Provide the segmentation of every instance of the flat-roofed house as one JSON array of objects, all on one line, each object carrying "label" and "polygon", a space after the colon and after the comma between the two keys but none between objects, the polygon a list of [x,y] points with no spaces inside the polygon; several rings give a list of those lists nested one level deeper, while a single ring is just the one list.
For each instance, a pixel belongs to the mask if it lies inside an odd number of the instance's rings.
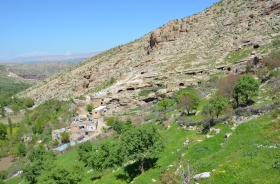
[{"label": "flat-roofed house", "polygon": [[104,113],[106,110],[106,106],[100,106],[96,108],[95,108],[92,113],[92,118],[97,119],[101,118]]},{"label": "flat-roofed house", "polygon": [[97,122],[96,122],[92,120],[93,121],[87,121],[89,120],[84,121],[78,120],[80,121],[73,121],[71,125],[71,131],[70,129],[71,134],[76,135],[81,135],[86,136],[86,135],[90,136],[94,135],[95,131],[96,133],[97,127]]},{"label": "flat-roofed house", "polygon": [[106,97],[106,95],[102,93],[95,93],[89,98],[91,98],[91,102],[94,107],[104,106],[105,105],[105,101],[104,101]]}]

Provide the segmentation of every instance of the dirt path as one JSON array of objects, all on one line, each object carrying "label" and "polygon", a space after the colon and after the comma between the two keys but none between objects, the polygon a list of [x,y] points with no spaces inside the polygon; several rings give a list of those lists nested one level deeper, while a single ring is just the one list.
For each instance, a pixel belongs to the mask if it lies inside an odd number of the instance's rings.
[{"label": "dirt path", "polygon": [[8,157],[2,158],[1,157],[0,164],[0,171],[8,169],[11,165],[12,164],[11,159],[9,156]]}]

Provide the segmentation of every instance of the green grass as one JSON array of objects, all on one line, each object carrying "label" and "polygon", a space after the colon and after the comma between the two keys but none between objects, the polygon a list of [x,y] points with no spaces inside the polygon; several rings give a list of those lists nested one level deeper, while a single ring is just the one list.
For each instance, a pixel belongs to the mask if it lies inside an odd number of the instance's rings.
[{"label": "green grass", "polygon": [[[271,119],[265,116],[258,119],[252,120],[239,126],[230,138],[229,138],[223,149],[222,147],[214,152],[207,154],[201,157],[196,156],[196,158],[192,164],[196,166],[199,172],[212,171],[210,170],[217,169],[212,174],[211,178],[200,182],[201,183],[249,183],[280,183],[278,175],[280,171],[272,168],[272,165],[275,161],[278,154],[279,157],[279,147],[276,149],[260,148],[262,149],[257,148],[257,145],[272,145],[262,134],[262,133],[270,123]],[[213,146],[219,144],[218,137],[208,139],[209,141],[208,146]],[[206,167],[197,167],[197,166],[201,166],[200,162],[205,163]],[[216,138],[216,143],[213,143]],[[221,138],[220,142],[222,142]]]},{"label": "green grass", "polygon": [[226,58],[226,62],[229,63],[235,64],[237,62],[241,60],[246,58],[246,57],[250,56],[250,55],[253,50],[253,48],[249,47],[243,47],[242,49],[235,51],[230,52],[227,56]]},{"label": "green grass", "polygon": [[65,154],[61,155],[57,157],[59,163],[60,162],[62,164],[68,166],[66,165],[71,165],[75,163],[75,159],[79,164],[78,155],[77,149],[72,151],[71,151]]},{"label": "green grass", "polygon": [[18,184],[19,183],[24,184],[28,184],[28,182],[24,181],[25,180],[21,177],[18,177],[11,179],[4,183],[7,184]]},{"label": "green grass", "polygon": [[[182,158],[183,163],[190,159],[191,168],[193,173],[200,173],[215,170],[211,175],[210,179],[202,180],[198,183],[218,183],[279,183],[279,179],[278,175],[280,171],[279,169],[273,169],[272,165],[279,157],[279,149],[258,148],[257,145],[274,145],[261,133],[266,130],[272,119],[267,116],[265,116],[258,119],[252,120],[239,126],[228,139],[225,143],[224,134],[231,132],[230,127],[222,124],[215,125],[215,128],[220,128],[221,132],[213,137],[205,140],[205,134],[198,134],[197,131],[186,131],[173,122],[170,129],[166,130],[161,129],[160,132],[165,142],[165,149],[153,168],[147,169],[143,175],[139,175],[134,179],[134,183],[138,184],[145,183],[151,183],[153,178],[158,181],[163,173],[168,171],[175,172],[179,162],[179,158],[182,153],[186,154]],[[100,173],[94,172],[86,175],[87,180],[83,183],[91,183],[90,178],[102,174],[101,178],[92,183],[128,183],[132,180],[125,171],[125,167],[122,167],[118,170],[114,167]],[[60,162],[64,162],[66,165],[70,165],[77,156],[77,152],[73,151],[58,158]],[[186,138],[189,138],[191,142],[187,148],[182,145]],[[126,179],[120,179],[121,176]],[[117,170],[116,173],[112,170]]]}]

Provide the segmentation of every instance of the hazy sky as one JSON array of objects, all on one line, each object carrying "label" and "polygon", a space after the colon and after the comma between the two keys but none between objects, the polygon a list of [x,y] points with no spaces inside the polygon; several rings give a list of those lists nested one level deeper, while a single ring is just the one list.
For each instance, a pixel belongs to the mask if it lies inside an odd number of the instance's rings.
[{"label": "hazy sky", "polygon": [[166,23],[172,19],[180,19],[201,11],[210,6],[218,0],[140,0],[0,0],[0,61],[17,57],[32,56],[55,54],[63,55],[107,50],[118,45],[127,43],[136,39]]}]

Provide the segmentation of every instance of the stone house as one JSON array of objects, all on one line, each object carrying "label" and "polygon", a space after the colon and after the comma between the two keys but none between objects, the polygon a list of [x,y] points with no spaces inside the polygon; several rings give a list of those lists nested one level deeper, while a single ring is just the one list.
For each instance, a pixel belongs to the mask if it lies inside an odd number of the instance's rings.
[{"label": "stone house", "polygon": [[98,92],[90,96],[92,105],[94,106],[92,107],[97,107],[105,105],[105,101],[104,101],[106,97],[106,95],[102,93],[98,93]]},{"label": "stone house", "polygon": [[100,106],[96,108],[92,111],[92,118],[96,119],[97,120],[101,118],[102,116],[106,111],[106,106]]},{"label": "stone house", "polygon": [[86,107],[86,102],[84,100],[74,99],[73,101],[77,108],[81,108]]},{"label": "stone house", "polygon": [[82,121],[83,120],[75,121],[75,120],[72,122],[70,130],[72,136],[72,134],[76,134],[84,136],[93,136],[97,129],[97,126],[98,122],[91,119],[90,120]]}]

